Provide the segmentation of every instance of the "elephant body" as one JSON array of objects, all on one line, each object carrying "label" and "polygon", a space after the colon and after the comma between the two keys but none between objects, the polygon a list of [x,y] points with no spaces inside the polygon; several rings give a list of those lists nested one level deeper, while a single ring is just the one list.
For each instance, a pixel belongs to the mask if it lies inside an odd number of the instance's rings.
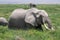
[{"label": "elephant body", "polygon": [[25,26],[25,24],[24,19],[26,10],[22,9],[18,9],[14,10],[10,16],[9,21],[8,27],[10,28],[14,28],[12,29],[17,28],[19,29],[20,28],[24,28]]},{"label": "elephant body", "polygon": [[8,22],[4,17],[0,17],[0,25],[6,26],[8,23]]},{"label": "elephant body", "polygon": [[51,27],[50,19],[49,18],[47,13],[45,13],[47,12],[43,10],[39,10],[36,8],[31,8],[27,10],[23,9],[18,9],[14,10],[10,16],[9,21],[8,27],[11,28],[19,28],[17,29],[21,28],[25,29],[29,27],[35,27],[43,29],[42,28],[41,26],[45,24],[43,23],[48,23],[48,28]]}]

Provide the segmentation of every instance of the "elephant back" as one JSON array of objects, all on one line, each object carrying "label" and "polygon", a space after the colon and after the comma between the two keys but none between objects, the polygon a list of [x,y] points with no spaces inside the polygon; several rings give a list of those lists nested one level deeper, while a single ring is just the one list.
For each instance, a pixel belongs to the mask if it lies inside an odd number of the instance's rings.
[{"label": "elephant back", "polygon": [[8,22],[4,17],[0,17],[0,25],[7,25],[8,23]]},{"label": "elephant back", "polygon": [[16,17],[14,18],[18,17],[17,18],[21,16],[24,16],[26,11],[25,9],[15,9],[10,16],[11,17]]},{"label": "elephant back", "polygon": [[7,22],[7,20],[5,18],[1,17],[0,18],[0,22]]}]

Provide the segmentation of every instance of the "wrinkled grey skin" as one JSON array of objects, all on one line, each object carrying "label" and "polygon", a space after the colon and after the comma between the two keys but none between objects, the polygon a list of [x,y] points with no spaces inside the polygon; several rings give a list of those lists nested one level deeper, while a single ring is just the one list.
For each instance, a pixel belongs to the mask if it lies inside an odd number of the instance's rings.
[{"label": "wrinkled grey skin", "polygon": [[8,21],[3,17],[0,17],[0,25],[6,26],[7,24],[8,26]]},{"label": "wrinkled grey skin", "polygon": [[8,27],[11,28],[19,28],[17,29],[22,28],[24,29],[33,27],[36,28],[41,28],[39,29],[44,30],[42,28],[42,24],[43,26],[45,22],[46,23],[48,24],[48,28],[51,29],[52,26],[49,18],[48,19],[48,14],[43,10],[39,10],[36,8],[32,8],[27,10],[21,9],[17,9],[13,11],[9,19],[9,22]]}]

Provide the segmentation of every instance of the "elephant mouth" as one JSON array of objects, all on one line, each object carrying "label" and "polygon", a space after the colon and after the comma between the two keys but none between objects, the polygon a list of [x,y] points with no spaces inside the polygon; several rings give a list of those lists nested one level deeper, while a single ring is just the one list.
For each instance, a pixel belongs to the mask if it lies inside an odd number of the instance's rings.
[{"label": "elephant mouth", "polygon": [[36,29],[43,30],[42,27],[42,25],[41,24],[37,24]]}]

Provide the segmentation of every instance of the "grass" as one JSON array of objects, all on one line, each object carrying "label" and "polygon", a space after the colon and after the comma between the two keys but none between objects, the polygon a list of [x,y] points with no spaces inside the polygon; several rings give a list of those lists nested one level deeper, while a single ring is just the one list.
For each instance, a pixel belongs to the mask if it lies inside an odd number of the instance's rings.
[{"label": "grass", "polygon": [[[8,26],[0,26],[0,40],[15,40],[16,36],[20,36],[19,37],[24,39],[27,40],[60,40],[60,5],[53,5],[55,4],[51,5],[46,5],[42,4],[44,5],[37,5],[37,6],[38,9],[42,9],[46,10],[52,22],[53,27],[55,27],[55,31],[54,32],[52,31],[48,31],[46,30],[42,31],[34,29],[24,30],[19,29],[21,30],[14,30],[8,29]],[[9,17],[12,11],[17,8],[22,8],[26,9],[30,8],[26,5],[16,4],[0,4],[0,18],[1,16],[4,17],[8,20]]]}]

